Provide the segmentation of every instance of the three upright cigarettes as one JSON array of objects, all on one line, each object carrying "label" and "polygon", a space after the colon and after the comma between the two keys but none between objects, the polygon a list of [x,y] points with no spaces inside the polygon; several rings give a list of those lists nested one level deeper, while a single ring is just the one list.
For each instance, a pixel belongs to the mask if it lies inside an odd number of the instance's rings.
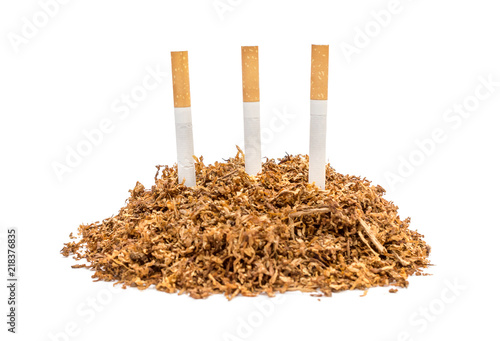
[{"label": "three upright cigarettes", "polygon": [[[311,56],[310,111],[309,173],[308,183],[313,183],[322,189],[325,187],[327,102],[328,96],[328,77],[329,45],[312,45]],[[194,147],[192,127],[191,102],[189,78],[188,55],[187,51],[171,52],[176,138],[178,173],[178,181],[189,187],[196,186],[196,179],[194,161]],[[241,46],[244,132],[245,171],[250,175],[256,176],[262,170],[261,153],[260,110],[259,65],[259,51],[257,46]]]}]

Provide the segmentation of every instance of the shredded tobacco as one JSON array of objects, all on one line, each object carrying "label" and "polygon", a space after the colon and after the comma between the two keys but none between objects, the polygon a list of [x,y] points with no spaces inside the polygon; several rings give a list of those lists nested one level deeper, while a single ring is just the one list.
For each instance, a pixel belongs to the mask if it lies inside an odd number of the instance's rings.
[{"label": "shredded tobacco", "polygon": [[205,298],[213,294],[224,294],[229,300],[238,295],[253,296],[264,293],[270,296],[288,291],[301,291],[330,296],[332,292],[392,285],[399,287],[408,287],[407,276],[423,274],[423,269],[429,266],[430,247],[423,240],[423,235],[409,229],[410,219],[400,220],[396,206],[383,198],[384,189],[358,177],[336,173],[329,164],[326,168],[326,189],[322,190],[308,183],[308,157],[300,155],[268,160],[263,165],[262,173],[255,177],[247,175],[244,168],[244,155],[238,147],[238,154],[226,162],[205,166],[201,157],[195,161],[197,185],[190,188],[178,183],[176,167],[158,166],[154,185],[148,190],[138,181],[126,204],[117,215],[102,221],[79,227],[78,238],[70,234],[70,239],[79,239],[65,244],[61,252],[65,256],[73,255],[76,260],[84,259],[90,264],[73,266],[94,270],[93,278],[145,289],[153,285],[158,291],[186,293],[195,298]]}]

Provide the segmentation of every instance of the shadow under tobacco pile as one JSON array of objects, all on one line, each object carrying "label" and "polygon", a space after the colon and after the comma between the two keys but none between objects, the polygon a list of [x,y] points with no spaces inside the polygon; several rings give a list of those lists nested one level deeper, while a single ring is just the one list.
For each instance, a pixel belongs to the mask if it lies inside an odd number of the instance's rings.
[{"label": "shadow under tobacco pile", "polygon": [[152,189],[146,189],[138,182],[125,205],[117,215],[97,223],[79,226],[79,239],[65,244],[61,252],[65,256],[74,255],[74,259],[85,259],[89,264],[73,266],[94,270],[93,278],[144,289],[152,285],[158,290],[170,293],[186,293],[195,298],[204,298],[214,294],[224,294],[229,300],[238,295],[255,296],[264,293],[272,297],[276,293],[296,290],[329,296],[334,292],[390,285],[406,288],[410,274],[420,275],[430,263],[428,259],[430,248],[418,233],[409,229],[409,218],[402,220],[398,217],[397,206],[383,198],[384,189],[358,177],[336,173],[329,164],[326,168],[326,182],[324,190],[308,182],[308,156],[287,156],[277,160],[268,160],[262,164],[262,172],[255,176],[246,174],[243,152],[239,148],[236,156],[224,162],[205,166],[202,157],[195,162],[196,186],[190,187],[178,183],[177,167],[159,166]]}]

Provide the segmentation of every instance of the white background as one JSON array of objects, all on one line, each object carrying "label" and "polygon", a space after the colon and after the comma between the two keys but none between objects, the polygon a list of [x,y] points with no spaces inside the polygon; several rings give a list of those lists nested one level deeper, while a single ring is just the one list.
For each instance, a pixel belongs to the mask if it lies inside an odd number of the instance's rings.
[{"label": "white background", "polygon": [[[373,14],[393,9],[390,1],[306,1],[220,0],[230,8],[220,15],[211,1],[118,1],[74,0],[60,6],[45,24],[39,1],[1,2],[0,83],[0,201],[1,259],[6,269],[6,229],[18,227],[19,276],[18,335],[6,332],[7,296],[6,281],[0,296],[1,340],[61,340],[148,339],[258,340],[307,339],[434,340],[497,339],[498,273],[496,267],[499,224],[496,216],[499,202],[498,166],[500,86],[493,86],[487,99],[473,99],[481,78],[500,82],[499,3],[489,0],[461,1],[401,0],[383,26],[375,21]],[[273,157],[308,152],[310,44],[330,44],[330,71],[327,155],[338,172],[363,176],[388,190],[387,197],[400,207],[401,218],[412,216],[411,228],[423,233],[432,248],[433,276],[410,278],[409,288],[390,295],[388,288],[372,289],[361,299],[359,291],[342,293],[318,300],[304,293],[285,294],[280,303],[264,298],[237,298],[230,302],[220,295],[200,300],[148,290],[129,289],[110,294],[110,283],[92,282],[90,271],[70,268],[74,261],[60,256],[59,250],[81,223],[92,223],[117,213],[137,180],[150,187],[158,164],[175,163],[174,117],[170,73],[170,50],[189,50],[195,149],[209,163],[232,156],[243,142],[240,45],[260,45],[262,126],[266,133],[264,156]],[[149,67],[163,72],[161,82],[126,117],[112,110],[112,105],[141,85]],[[67,151],[87,142],[83,131],[96,130],[103,119],[111,121],[114,131],[105,133],[90,152],[58,177],[53,165],[66,164]],[[423,155],[416,142],[431,138],[436,128],[445,136]],[[254,302],[274,303],[273,312],[263,319]],[[39,26],[18,45],[11,42],[26,33],[26,20]],[[453,108],[466,102],[472,109],[462,118]],[[358,50],[351,56],[342,49],[349,45]],[[390,183],[389,174],[400,176],[398,184]],[[255,327],[243,329],[249,320]],[[98,307],[89,304],[95,298]]]}]

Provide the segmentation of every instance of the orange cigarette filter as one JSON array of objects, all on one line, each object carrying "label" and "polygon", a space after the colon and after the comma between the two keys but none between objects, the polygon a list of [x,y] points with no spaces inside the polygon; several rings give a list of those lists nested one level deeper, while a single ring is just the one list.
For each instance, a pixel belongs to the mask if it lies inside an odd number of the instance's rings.
[{"label": "orange cigarette filter", "polygon": [[243,93],[243,102],[260,102],[259,79],[259,67],[258,50],[258,46],[242,46],[241,50],[242,60],[242,71]]},{"label": "orange cigarette filter", "polygon": [[310,100],[327,100],[328,94],[328,72],[329,50],[329,45],[312,45],[311,66],[311,83]]},{"label": "orange cigarette filter", "polygon": [[188,51],[180,51],[176,52],[171,52],[172,76],[173,85],[174,103],[174,107],[178,108],[191,106],[190,89],[189,76],[188,55]]}]

